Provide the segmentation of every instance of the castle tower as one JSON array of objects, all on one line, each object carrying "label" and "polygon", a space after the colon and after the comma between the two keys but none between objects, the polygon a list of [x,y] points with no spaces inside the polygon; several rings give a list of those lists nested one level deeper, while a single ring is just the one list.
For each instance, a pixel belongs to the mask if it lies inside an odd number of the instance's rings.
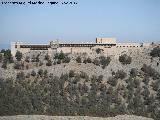
[{"label": "castle tower", "polygon": [[21,42],[12,42],[11,45],[11,53],[13,57],[14,57],[17,51],[19,50],[20,52],[20,45],[23,43]]},{"label": "castle tower", "polygon": [[11,52],[12,56],[15,56],[16,53],[16,49],[15,45],[16,47],[16,42],[12,42],[11,45]]},{"label": "castle tower", "polygon": [[52,56],[56,53],[57,53],[57,49],[59,46],[59,41],[58,40],[56,41],[51,41],[50,44],[51,49],[48,51],[49,56],[53,57]]}]

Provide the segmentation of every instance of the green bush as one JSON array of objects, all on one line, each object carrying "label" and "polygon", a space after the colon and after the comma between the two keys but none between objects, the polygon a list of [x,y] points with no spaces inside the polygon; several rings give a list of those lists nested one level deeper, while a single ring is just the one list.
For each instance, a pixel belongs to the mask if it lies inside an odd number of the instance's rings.
[{"label": "green bush", "polygon": [[69,72],[69,77],[74,77],[75,75],[75,71],[71,70]]},{"label": "green bush", "polygon": [[155,57],[160,57],[160,47],[157,47],[153,48],[154,49],[150,52],[150,56]]},{"label": "green bush", "polygon": [[2,62],[3,58],[3,56],[0,52],[0,62]]},{"label": "green bush", "polygon": [[36,58],[34,54],[32,57],[32,61],[31,59],[32,62],[36,62]]},{"label": "green bush", "polygon": [[103,75],[99,75],[97,79],[97,82],[100,83],[103,81]]},{"label": "green bush", "polygon": [[135,77],[138,75],[138,70],[136,68],[132,68],[130,72],[130,76]]},{"label": "green bush", "polygon": [[5,69],[7,68],[7,61],[3,61],[3,63],[1,67]]},{"label": "green bush", "polygon": [[159,79],[160,75],[155,69],[150,66],[147,66],[145,63],[142,68],[140,69],[144,72],[149,76],[157,79],[158,77]]},{"label": "green bush", "polygon": [[22,53],[19,51],[17,51],[15,55],[15,56],[17,60],[17,61],[21,61],[22,57]]},{"label": "green bush", "polygon": [[82,61],[80,56],[79,55],[76,59],[77,64],[78,63],[81,63]]},{"label": "green bush", "polygon": [[127,54],[122,54],[124,55],[119,56],[119,60],[123,65],[130,64],[132,60],[132,58],[131,57],[126,55]]},{"label": "green bush", "polygon": [[31,76],[36,76],[36,72],[33,70],[32,69]]},{"label": "green bush", "polygon": [[24,64],[20,62],[15,62],[14,65],[14,69],[24,69]]},{"label": "green bush", "polygon": [[110,63],[111,59],[112,58],[108,57],[107,58],[103,56],[100,57],[100,62],[104,69],[106,65],[107,67],[109,63]]},{"label": "green bush", "polygon": [[15,77],[19,80],[25,80],[25,76],[24,72],[20,72],[16,74],[18,75]]},{"label": "green bush", "polygon": [[31,61],[29,59],[31,58],[28,56],[26,56],[25,61],[29,63]]},{"label": "green bush", "polygon": [[57,61],[57,64],[61,64],[61,60],[59,58]]},{"label": "green bush", "polygon": [[98,59],[94,59],[93,64],[99,66],[100,65],[100,61]]},{"label": "green bush", "polygon": [[47,53],[45,56],[45,60],[49,60],[50,58],[50,57]]},{"label": "green bush", "polygon": [[54,59],[58,59],[63,60],[65,58],[65,54],[62,52],[58,53],[56,53],[54,57]]},{"label": "green bush", "polygon": [[88,73],[86,73],[82,71],[81,70],[80,77],[84,79],[88,79],[90,77],[86,74]]},{"label": "green bush", "polygon": [[92,63],[92,62],[91,58],[87,58],[87,63]]},{"label": "green bush", "polygon": [[101,53],[101,49],[99,48],[97,48],[96,51],[97,54],[100,54]]},{"label": "green bush", "polygon": [[109,77],[108,81],[106,82],[113,86],[116,86],[118,82],[118,80],[117,79],[113,77]]},{"label": "green bush", "polygon": [[65,57],[63,61],[65,63],[69,63],[71,59],[69,57]]},{"label": "green bush", "polygon": [[59,54],[58,59],[63,60],[65,57],[64,53],[62,52],[60,53]]},{"label": "green bush", "polygon": [[39,68],[38,73],[41,77],[43,75],[43,71],[44,70],[40,69]]},{"label": "green bush", "polygon": [[91,58],[88,58],[84,60],[83,63],[86,63],[84,64],[88,63],[92,63],[92,62]]},{"label": "green bush", "polygon": [[11,50],[7,49],[9,50],[5,50],[4,53],[3,57],[4,55],[4,59],[6,62],[13,63],[13,58],[11,52]]},{"label": "green bush", "polygon": [[5,49],[2,49],[0,53],[5,53]]},{"label": "green bush", "polygon": [[30,73],[27,73],[26,76],[26,78],[30,78]]},{"label": "green bush", "polygon": [[51,60],[47,60],[46,66],[52,66],[52,61]]},{"label": "green bush", "polygon": [[118,70],[115,75],[115,78],[118,78],[123,79],[128,75],[122,70]]}]

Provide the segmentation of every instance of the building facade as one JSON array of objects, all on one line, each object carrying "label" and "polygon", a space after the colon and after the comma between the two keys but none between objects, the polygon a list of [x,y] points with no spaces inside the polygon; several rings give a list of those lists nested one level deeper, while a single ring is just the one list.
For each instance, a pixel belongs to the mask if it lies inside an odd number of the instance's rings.
[{"label": "building facade", "polygon": [[15,42],[11,43],[11,52],[14,57],[17,51],[19,51],[24,54],[31,51],[47,51],[49,55],[60,52],[66,53],[70,53],[74,54],[79,53],[86,53],[91,54],[95,52],[97,48],[99,48],[105,53],[103,54],[110,55],[120,54],[118,53],[124,50],[135,49],[140,49],[144,47],[149,47],[150,45],[151,44],[141,43],[143,44],[137,43],[117,43],[115,38],[96,38],[96,42],[94,43],[61,43],[57,41],[52,41],[48,44],[43,45],[33,44],[25,44],[21,42]]}]

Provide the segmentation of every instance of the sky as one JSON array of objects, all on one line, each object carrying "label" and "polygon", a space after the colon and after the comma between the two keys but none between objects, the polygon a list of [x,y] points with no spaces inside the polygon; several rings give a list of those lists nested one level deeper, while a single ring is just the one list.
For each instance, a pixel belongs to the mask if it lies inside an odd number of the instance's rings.
[{"label": "sky", "polygon": [[[2,4],[2,2],[11,1],[11,0],[0,0],[0,49],[8,45],[14,41],[21,41],[27,43],[36,43],[40,44],[45,43],[49,43],[49,41],[58,39],[63,42],[95,42],[96,37],[112,37],[117,38],[117,42],[154,42],[160,42],[160,0],[49,0],[40,0],[43,1],[55,1],[60,3],[69,1],[73,2],[77,2],[77,4],[70,4],[65,5],[60,4],[54,5],[47,4],[39,5],[30,5],[28,4],[24,5]],[[29,2],[27,0],[12,0],[13,1],[22,1]],[[34,1],[40,1],[38,0],[31,0]]]}]

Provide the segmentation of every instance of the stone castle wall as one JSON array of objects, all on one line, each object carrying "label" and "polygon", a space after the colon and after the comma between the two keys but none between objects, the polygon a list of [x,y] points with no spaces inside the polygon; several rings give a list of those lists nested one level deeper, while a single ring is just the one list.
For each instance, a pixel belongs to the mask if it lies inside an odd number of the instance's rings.
[{"label": "stone castle wall", "polygon": [[122,54],[124,52],[126,52],[130,50],[140,50],[146,47],[150,47],[150,44],[148,43],[138,44],[140,43],[118,43],[114,46],[109,46],[97,45],[100,43],[97,43],[99,40],[105,42],[108,40],[109,42],[110,40],[110,44],[114,44],[115,43],[115,39],[103,39],[97,38],[96,41],[96,46],[92,47],[81,46],[77,47],[63,46],[64,47],[59,46],[54,48],[50,47],[46,50],[32,50],[29,48],[20,48],[20,45],[24,45],[23,44],[19,42],[13,43],[11,45],[11,52],[14,57],[16,53],[16,51],[19,51],[23,53],[23,54],[33,51],[41,51],[41,52],[45,51],[45,52],[47,51],[49,55],[52,55],[57,52],[70,53],[74,54],[79,53],[83,53],[92,54],[96,53],[96,49],[99,48],[101,49],[103,54],[107,56],[111,55],[114,56],[118,56]]}]

